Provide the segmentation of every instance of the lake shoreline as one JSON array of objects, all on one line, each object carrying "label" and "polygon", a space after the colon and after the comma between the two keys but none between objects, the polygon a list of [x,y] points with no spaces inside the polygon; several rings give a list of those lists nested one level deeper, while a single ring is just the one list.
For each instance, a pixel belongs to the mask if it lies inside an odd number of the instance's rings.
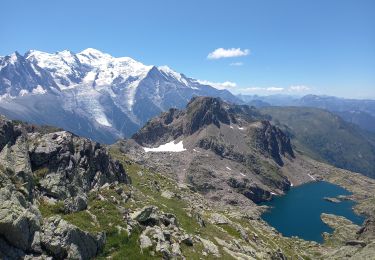
[{"label": "lake shoreline", "polygon": [[[325,198],[336,198],[340,196],[350,197],[354,194],[333,182],[321,181],[309,182],[293,187],[283,195],[273,197],[270,201],[258,204],[263,207],[267,207],[261,216],[263,220],[273,227],[286,237],[290,237],[297,236],[305,240],[318,242],[319,243],[324,243],[323,233],[331,234],[334,230],[321,219],[321,214],[327,213],[347,218],[355,224],[359,226],[363,224],[365,217],[357,214],[354,209],[357,202],[353,200],[342,200],[335,203],[326,200]],[[305,195],[306,191],[310,196]],[[306,201],[309,205],[306,208]],[[288,222],[292,220],[292,224]]]}]

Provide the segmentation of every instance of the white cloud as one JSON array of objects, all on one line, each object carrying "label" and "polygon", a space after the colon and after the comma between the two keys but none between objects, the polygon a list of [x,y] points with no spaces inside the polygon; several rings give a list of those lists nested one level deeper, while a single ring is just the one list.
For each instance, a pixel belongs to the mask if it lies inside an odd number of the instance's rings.
[{"label": "white cloud", "polygon": [[280,87],[249,87],[245,88],[242,88],[241,91],[246,92],[280,92],[284,91],[284,88]]},{"label": "white cloud", "polygon": [[245,64],[242,62],[233,62],[235,63],[231,63],[228,65],[233,66],[242,66]]},{"label": "white cloud", "polygon": [[284,88],[280,87],[270,87],[266,88],[266,91],[275,92],[285,91],[284,90]]},{"label": "white cloud", "polygon": [[309,91],[310,89],[310,87],[303,85],[293,85],[289,87],[288,90],[288,91],[293,92],[302,92]]},{"label": "white cloud", "polygon": [[223,82],[213,82],[205,80],[198,80],[197,79],[198,83],[205,85],[209,85],[218,89],[231,89],[236,87],[238,85],[234,82],[227,81]]},{"label": "white cloud", "polygon": [[278,87],[274,86],[268,87],[253,87],[237,88],[238,93],[239,92],[248,93],[266,93],[264,94],[271,93],[301,93],[310,91],[311,89],[310,87],[303,85],[291,85],[291,86],[284,88],[286,87]]},{"label": "white cloud", "polygon": [[241,50],[240,48],[231,48],[229,49],[219,48],[208,54],[207,58],[210,59],[217,59],[226,58],[237,57],[246,56],[250,54],[250,50],[248,49]]}]

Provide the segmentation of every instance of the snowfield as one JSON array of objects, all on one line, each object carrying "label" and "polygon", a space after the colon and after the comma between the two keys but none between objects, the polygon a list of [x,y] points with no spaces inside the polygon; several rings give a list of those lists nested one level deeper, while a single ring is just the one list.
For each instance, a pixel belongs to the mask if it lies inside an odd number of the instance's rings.
[{"label": "snowfield", "polygon": [[186,150],[183,146],[183,141],[181,141],[177,143],[174,142],[176,141],[171,141],[171,142],[161,145],[160,146],[155,148],[151,148],[143,147],[144,151],[147,152],[181,152]]}]

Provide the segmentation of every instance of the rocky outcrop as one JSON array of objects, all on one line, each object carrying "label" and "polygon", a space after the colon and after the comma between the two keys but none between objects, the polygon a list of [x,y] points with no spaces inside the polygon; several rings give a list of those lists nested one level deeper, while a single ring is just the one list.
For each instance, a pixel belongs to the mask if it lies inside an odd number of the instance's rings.
[{"label": "rocky outcrop", "polygon": [[33,186],[31,169],[27,150],[26,133],[21,127],[2,117],[0,119],[0,204],[0,236],[4,241],[3,245],[7,244],[11,247],[17,248],[22,251],[32,250],[32,242],[36,231],[40,229],[40,221],[41,217],[39,211],[33,204],[33,197],[32,190]]},{"label": "rocky outcrop", "polygon": [[262,121],[254,127],[250,133],[251,140],[260,150],[269,155],[274,159],[277,164],[281,166],[284,164],[281,156],[285,156],[287,155],[294,158],[294,153],[291,144],[290,139],[282,130],[277,127],[272,125],[269,121]]},{"label": "rocky outcrop", "polygon": [[361,228],[357,233],[357,234],[360,239],[364,239],[368,240],[375,239],[375,218],[373,217],[371,217],[367,219]]},{"label": "rocky outcrop", "polygon": [[38,176],[38,188],[43,195],[63,200],[73,197],[71,204],[79,204],[82,206],[69,206],[71,211],[76,207],[84,209],[84,193],[94,188],[98,188],[107,183],[119,182],[120,183],[129,183],[130,181],[121,165],[116,161],[111,160],[106,149],[99,144],[86,139],[77,137],[70,133],[65,131],[41,135],[37,133],[30,134],[29,138],[31,143],[29,150],[31,164],[33,171]]},{"label": "rocky outcrop", "polygon": [[230,116],[227,109],[226,110],[224,102],[219,99],[215,98],[200,97],[196,97],[191,100],[187,106],[186,114],[187,118],[184,128],[186,134],[191,135],[204,126],[212,124],[220,128],[220,123],[226,124],[230,124],[231,120]]},{"label": "rocky outcrop", "polygon": [[157,117],[152,119],[142,128],[136,133],[132,137],[136,142],[142,145],[153,145],[166,142],[169,140],[173,140],[181,136],[189,136],[210,125],[214,125],[219,128],[220,128],[222,124],[226,125],[235,124],[243,122],[251,122],[262,119],[266,119],[267,117],[260,114],[255,108],[244,105],[235,105],[224,102],[220,98],[204,97],[194,97],[187,105],[186,110],[171,109]]},{"label": "rocky outcrop", "polygon": [[165,226],[178,226],[176,217],[172,214],[168,213],[162,213],[157,207],[151,206],[147,206],[132,214],[132,219],[136,220],[138,223],[144,226],[154,226],[162,224]]},{"label": "rocky outcrop", "polygon": [[3,146],[10,144],[14,144],[17,137],[21,135],[21,133],[20,129],[17,129],[11,121],[7,119],[0,115],[0,151],[5,147]]},{"label": "rocky outcrop", "polygon": [[105,148],[98,144],[64,131],[54,132],[47,131],[41,132],[22,123],[9,121],[1,116],[0,121],[0,250],[0,258],[8,259],[31,258],[35,256],[52,256],[57,259],[90,259],[98,254],[104,243],[105,235],[101,233],[97,236],[88,233],[58,217],[44,220],[38,208],[40,197],[46,197],[64,205],[65,214],[83,210],[87,208],[87,192],[109,183],[129,183],[130,181],[121,164],[117,161],[112,160]]},{"label": "rocky outcrop", "polygon": [[30,203],[21,192],[17,191],[15,186],[10,185],[0,188],[0,235],[10,244],[15,247],[25,251],[27,250],[31,250],[35,232],[40,229],[41,216],[37,208]]},{"label": "rocky outcrop", "polygon": [[[253,107],[238,105],[227,103],[218,98],[206,97],[195,97],[190,101],[185,110],[179,110],[173,109],[151,120],[129,141],[119,142],[120,149],[130,155],[132,158],[164,172],[169,171],[178,176],[176,178],[191,185],[198,191],[214,200],[220,200],[227,204],[240,204],[249,199],[256,203],[271,199],[271,192],[280,192],[287,191],[291,185],[289,179],[281,168],[284,166],[284,161],[288,162],[294,160],[295,156],[288,135],[272,124]],[[142,147],[157,147],[173,141],[177,143],[183,143],[184,151],[171,154],[145,151]],[[168,160],[167,165],[164,160]]]},{"label": "rocky outcrop", "polygon": [[90,259],[97,255],[105,243],[105,233],[100,233],[96,236],[80,230],[59,217],[52,217],[44,220],[44,224],[40,236],[40,245],[45,251],[56,259]]},{"label": "rocky outcrop", "polygon": [[179,227],[176,216],[170,213],[164,213],[155,206],[147,206],[130,215],[130,219],[137,221],[134,223],[130,222],[130,226],[136,227],[138,223],[142,229],[142,233],[139,237],[139,242],[141,250],[147,249],[154,250],[161,255],[163,259],[180,259],[182,255],[180,247],[180,243],[190,244],[189,246],[193,243],[190,237]]},{"label": "rocky outcrop", "polygon": [[271,198],[271,193],[263,188],[260,188],[256,183],[252,183],[250,182],[246,179],[244,179],[240,181],[236,179],[232,178],[230,178],[227,182],[228,185],[233,188],[239,193],[242,194],[256,203],[259,203],[263,201],[270,200]]},{"label": "rocky outcrop", "polygon": [[131,137],[141,144],[152,144],[156,142],[163,142],[168,140],[168,138],[172,137],[175,139],[183,134],[183,128],[181,124],[177,127],[172,127],[170,123],[174,122],[183,114],[181,110],[176,109],[172,108],[167,111],[161,114],[160,117],[152,119],[146,123],[147,124]]}]

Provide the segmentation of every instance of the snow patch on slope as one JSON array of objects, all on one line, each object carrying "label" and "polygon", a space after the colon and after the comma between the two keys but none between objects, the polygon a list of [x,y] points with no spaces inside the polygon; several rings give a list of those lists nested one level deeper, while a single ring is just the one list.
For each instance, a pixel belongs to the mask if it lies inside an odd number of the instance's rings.
[{"label": "snow patch on slope", "polygon": [[43,86],[37,85],[37,87],[32,90],[32,93],[35,94],[45,94],[47,91],[42,87]]},{"label": "snow patch on slope", "polygon": [[161,145],[160,146],[155,148],[151,148],[143,147],[144,151],[147,152],[181,152],[186,150],[183,146],[183,141],[181,141],[177,143],[174,142],[176,141],[171,141],[171,142]]}]

